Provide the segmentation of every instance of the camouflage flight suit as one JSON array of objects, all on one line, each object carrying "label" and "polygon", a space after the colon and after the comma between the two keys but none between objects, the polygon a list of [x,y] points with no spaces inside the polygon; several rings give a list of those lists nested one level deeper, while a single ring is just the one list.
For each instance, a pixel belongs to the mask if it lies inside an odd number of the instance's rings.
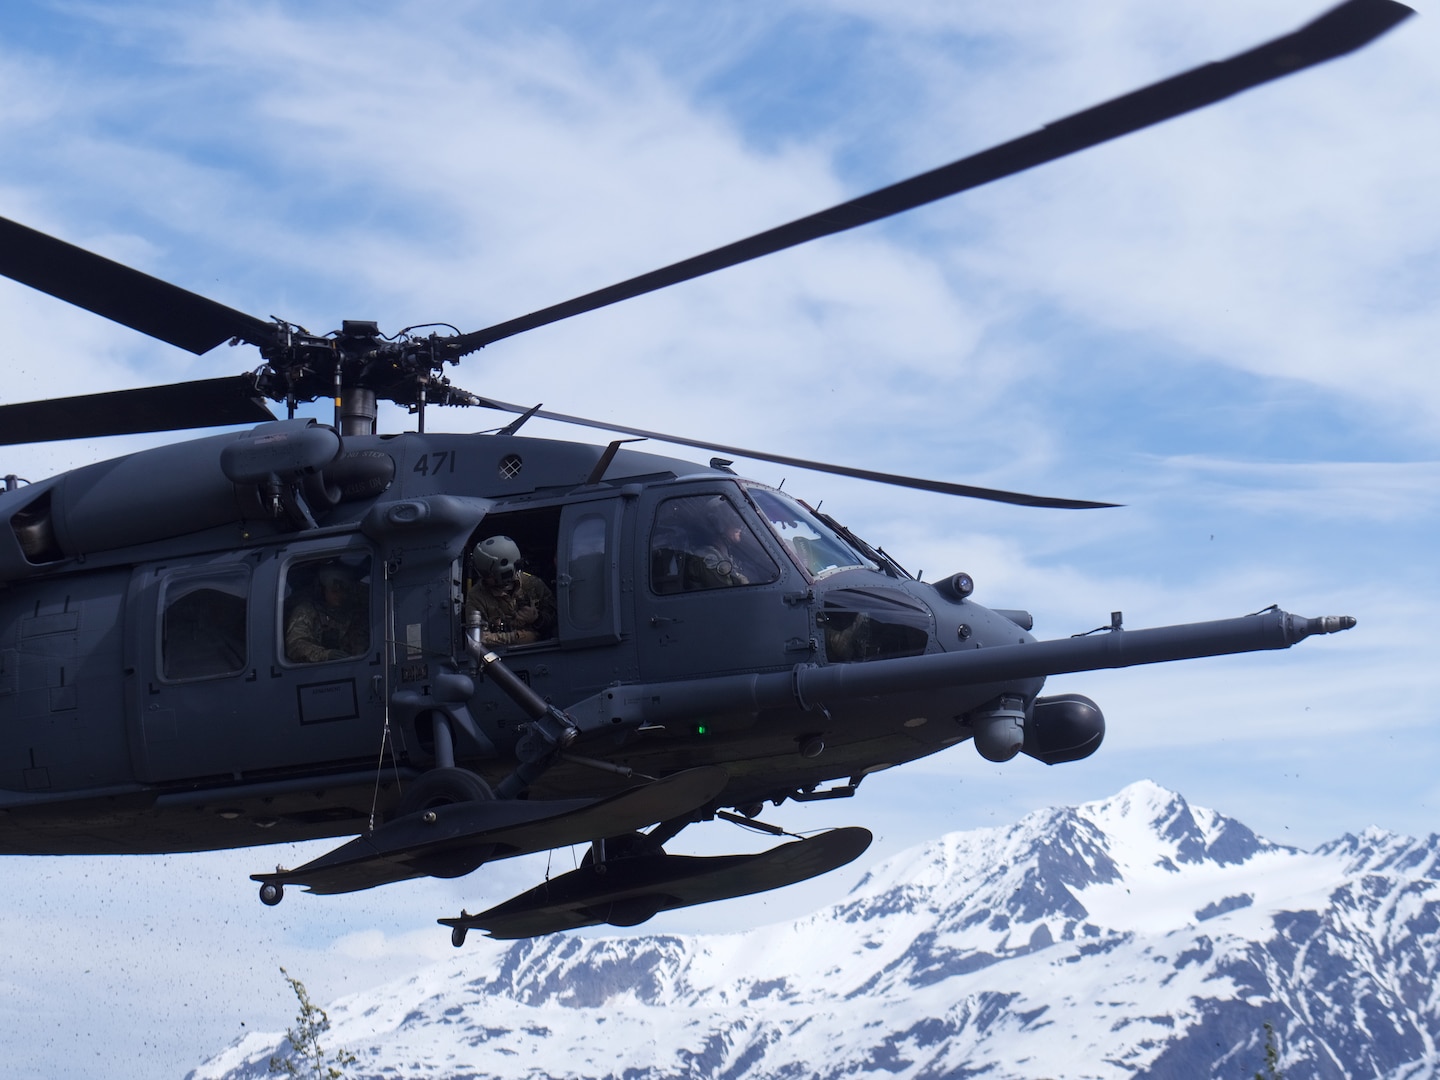
[{"label": "camouflage flight suit", "polygon": [[749,584],[750,580],[740,568],[728,549],[712,542],[687,553],[684,581],[686,590],[698,590],[739,586]]},{"label": "camouflage flight suit", "polygon": [[554,636],[556,621],[556,607],[553,595],[543,581],[531,574],[520,571],[511,589],[492,591],[482,579],[469,590],[465,604],[466,624],[472,625],[477,611],[486,628],[482,633],[482,643],[488,648],[527,644],[548,639]]},{"label": "camouflage flight suit", "polygon": [[338,607],[331,607],[322,602],[307,600],[300,603],[292,613],[287,624],[285,639],[286,657],[292,662],[312,663],[362,655],[367,651],[369,642],[368,606],[362,597],[348,600]]}]

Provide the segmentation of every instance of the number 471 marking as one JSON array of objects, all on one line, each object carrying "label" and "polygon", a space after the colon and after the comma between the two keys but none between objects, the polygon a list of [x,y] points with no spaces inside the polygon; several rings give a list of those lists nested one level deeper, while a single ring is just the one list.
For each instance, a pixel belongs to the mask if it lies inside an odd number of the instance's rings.
[{"label": "number 471 marking", "polygon": [[431,453],[423,454],[416,462],[412,471],[421,475],[436,475],[442,473],[455,473],[456,453],[447,449]]}]

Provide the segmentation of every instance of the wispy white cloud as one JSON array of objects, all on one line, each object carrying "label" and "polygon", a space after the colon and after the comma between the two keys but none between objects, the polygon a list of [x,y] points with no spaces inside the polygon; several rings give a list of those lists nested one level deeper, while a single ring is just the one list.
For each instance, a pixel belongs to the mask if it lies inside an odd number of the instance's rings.
[{"label": "wispy white cloud", "polygon": [[[777,810],[793,829],[873,821],[884,854],[941,830],[1008,819],[1036,805],[1103,796],[1144,774],[1263,827],[1402,825],[1433,792],[1437,573],[1432,569],[1440,383],[1432,372],[1437,318],[1429,291],[1438,252],[1435,13],[1359,54],[1125,141],[939,206],[504,343],[466,359],[454,381],[497,397],[774,451],[981,484],[1130,503],[1124,510],[1071,514],[969,504],[743,461],[741,471],[806,495],[931,579],[961,568],[976,574],[981,602],[1032,609],[1045,637],[1088,630],[1123,608],[1128,627],[1238,615],[1276,601],[1304,614],[1355,613],[1356,630],[1278,654],[1052,680],[1096,697],[1112,720],[1108,745],[1088,763],[1051,770],[1030,761],[990,767],[965,747],[867,782],[854,803]],[[260,316],[280,315],[325,332],[345,317],[482,326],[689,255],[1030,130],[1077,108],[1289,30],[1317,12],[1297,0],[1211,5],[814,2],[673,12],[668,5],[524,7],[488,3],[15,5],[0,53],[0,212]],[[97,1009],[92,1043],[173,1066],[256,1024],[283,1028],[294,1010],[275,969],[284,962],[324,999],[450,948],[431,918],[520,891],[545,874],[544,861],[504,865],[475,878],[260,907],[245,876],[283,856],[254,852],[135,861],[35,861],[6,878],[8,972],[48,1019],[32,1061],[75,1047],[75,1001],[135,1000],[127,1017]],[[0,285],[6,400],[232,373],[256,362],[244,349],[193,358],[24,290]],[[0,470],[35,477],[154,439],[5,450]],[[707,924],[764,918],[831,895],[826,880],[799,891],[704,912]],[[497,418],[449,412],[430,419],[458,430],[492,426]]]}]

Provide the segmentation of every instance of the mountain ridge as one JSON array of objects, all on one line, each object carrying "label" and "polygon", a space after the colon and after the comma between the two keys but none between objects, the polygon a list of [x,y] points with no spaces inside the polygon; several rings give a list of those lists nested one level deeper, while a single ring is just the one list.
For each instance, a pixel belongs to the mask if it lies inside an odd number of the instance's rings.
[{"label": "mountain ridge", "polygon": [[[332,1040],[360,1055],[351,1076],[544,1076],[592,1080],[835,1078],[871,1071],[901,1077],[1248,1076],[1263,1060],[1264,1021],[1274,1023],[1282,1038],[1287,1077],[1419,1076],[1434,1068],[1440,1027],[1440,836],[1417,839],[1367,829],[1306,852],[1262,839],[1241,823],[1143,780],[1105,800],[1032,812],[1013,825],[948,834],[876,865],[841,901],[795,921],[725,935],[560,936],[513,943],[479,940],[456,957],[387,987],[343,998],[330,1007]],[[191,1074],[192,1080],[261,1076],[281,1036],[256,1034],[227,1049]]]}]

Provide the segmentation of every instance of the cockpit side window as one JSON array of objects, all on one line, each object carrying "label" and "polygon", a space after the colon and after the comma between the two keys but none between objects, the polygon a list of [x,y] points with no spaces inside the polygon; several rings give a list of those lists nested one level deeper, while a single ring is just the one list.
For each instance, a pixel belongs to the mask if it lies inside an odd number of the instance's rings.
[{"label": "cockpit side window", "polygon": [[775,533],[794,555],[798,563],[813,577],[819,577],[839,569],[854,568],[878,569],[877,564],[853,547],[801,503],[780,492],[751,486],[747,491],[751,499],[768,521]]},{"label": "cockpit side window", "polygon": [[707,494],[668,499],[658,506],[650,546],[650,579],[653,592],[663,594],[774,583],[780,577],[779,569],[737,510],[723,495]]}]

